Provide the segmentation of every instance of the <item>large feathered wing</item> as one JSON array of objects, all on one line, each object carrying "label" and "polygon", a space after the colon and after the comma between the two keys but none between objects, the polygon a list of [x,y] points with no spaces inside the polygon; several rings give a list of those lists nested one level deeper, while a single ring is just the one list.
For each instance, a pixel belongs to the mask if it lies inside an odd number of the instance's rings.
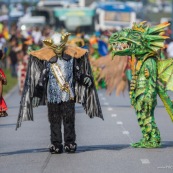
[{"label": "large feathered wing", "polygon": [[166,91],[173,91],[173,59],[167,59],[165,60],[158,60],[157,64],[158,74],[158,83],[157,88],[158,86],[158,92],[159,96],[161,99],[169,115],[173,122],[173,104]]},{"label": "large feathered wing", "polygon": [[[93,84],[91,87],[89,87],[82,85],[77,81],[75,83],[75,88],[76,102],[82,104],[83,107],[86,112],[87,115],[91,118],[95,117],[99,117],[103,119],[103,116],[99,100],[95,85],[94,86],[94,81]],[[86,74],[92,77],[93,80],[92,70],[91,69],[90,63],[88,59],[88,54],[85,54],[84,56],[79,59],[75,59],[75,67],[80,66],[81,72],[82,74]]]},{"label": "large feathered wing", "polygon": [[16,131],[21,125],[22,121],[26,121],[30,120],[33,121],[33,107],[40,105],[41,100],[44,100],[42,99],[43,98],[39,99],[35,97],[34,98],[34,94],[36,87],[37,83],[38,85],[38,79],[39,81],[40,74],[43,68],[43,61],[40,60],[32,56],[29,59],[28,68],[26,77],[25,81],[24,88],[21,99],[19,111],[16,128]]},{"label": "large feathered wing", "polygon": [[109,55],[102,57],[96,60],[92,64],[94,67],[99,68],[99,76],[98,80],[104,79],[106,83],[107,89],[107,93],[110,94],[115,90],[116,90],[116,95],[118,95],[122,92],[124,92],[127,86],[127,79],[124,72],[127,65],[127,57],[117,56],[116,55],[113,59],[109,53]]}]

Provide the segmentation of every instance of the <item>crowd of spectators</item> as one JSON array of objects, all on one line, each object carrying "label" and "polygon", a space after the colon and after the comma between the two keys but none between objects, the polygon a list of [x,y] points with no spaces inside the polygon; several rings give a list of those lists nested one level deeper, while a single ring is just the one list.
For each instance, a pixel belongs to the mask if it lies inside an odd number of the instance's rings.
[{"label": "crowd of spectators", "polygon": [[29,51],[38,49],[43,46],[42,45],[42,40],[44,39],[50,35],[52,31],[50,27],[46,26],[42,28],[37,27],[27,28],[27,30],[22,30],[15,25],[15,24],[10,27],[10,29],[9,30],[6,23],[0,23],[0,49],[2,49],[4,53],[5,57],[1,63],[1,67],[4,68],[9,69],[10,72],[12,77],[17,78],[18,78],[20,91],[21,92],[23,87],[27,68],[27,62],[29,57],[28,52]]},{"label": "crowd of spectators", "polygon": [[[0,23],[0,49],[3,49],[5,56],[6,57],[1,65],[4,68],[6,68],[10,70],[11,74],[11,76],[19,79],[20,93],[22,90],[26,73],[27,63],[28,57],[29,59],[28,52],[28,51],[40,49],[43,45],[42,39],[43,40],[49,37],[55,32],[50,26],[46,26],[42,28],[37,26],[36,27],[26,28],[26,30],[22,30],[15,25],[15,24],[10,27],[10,29],[8,29],[8,27],[7,23]],[[109,53],[108,39],[111,34],[111,33],[116,32],[115,30],[109,31],[102,31],[96,32],[92,35],[88,35],[80,32],[76,33],[75,37],[80,37],[85,40],[87,40],[85,44],[89,43],[90,45],[90,56],[98,58],[105,55]],[[165,45],[164,53],[164,57],[169,58],[173,58],[173,41],[171,38],[166,40]],[[170,37],[171,37],[171,30],[169,27],[166,31],[166,35]],[[103,52],[102,47],[104,47],[105,52]]]}]

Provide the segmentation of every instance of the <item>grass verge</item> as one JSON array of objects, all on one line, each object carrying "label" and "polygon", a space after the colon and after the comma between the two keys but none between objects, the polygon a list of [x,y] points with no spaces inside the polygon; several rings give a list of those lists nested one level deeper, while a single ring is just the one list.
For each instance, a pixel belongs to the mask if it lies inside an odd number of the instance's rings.
[{"label": "grass verge", "polygon": [[7,85],[3,85],[3,95],[7,94],[15,85],[16,87],[17,82],[17,78],[12,77],[11,74],[10,69],[3,69],[4,72],[6,76],[7,80]]}]

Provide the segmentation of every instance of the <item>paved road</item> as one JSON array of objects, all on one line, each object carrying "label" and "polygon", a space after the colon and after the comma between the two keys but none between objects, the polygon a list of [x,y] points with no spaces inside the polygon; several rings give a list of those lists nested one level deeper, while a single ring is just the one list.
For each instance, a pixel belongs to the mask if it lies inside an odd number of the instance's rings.
[{"label": "paved road", "polygon": [[34,122],[24,122],[19,130],[15,131],[15,127],[16,123],[20,98],[15,88],[12,93],[5,98],[9,107],[9,116],[4,118],[0,118],[0,173],[158,173],[173,172],[173,125],[159,99],[157,110],[155,112],[157,123],[161,132],[161,136],[163,141],[163,147],[158,149],[135,149],[130,147],[130,142],[138,141],[141,137],[140,129],[139,129],[134,111],[130,106],[127,92],[124,96],[115,97],[115,93],[107,97],[104,90],[99,91],[99,95],[105,119],[104,121],[98,118],[90,119],[86,116],[81,106],[76,104],[76,128],[78,148],[77,152],[74,154],[68,154],[64,153],[60,155],[52,155],[48,152],[49,138],[50,133],[49,128],[49,124],[47,118],[47,107],[34,108],[34,112],[35,118]]}]

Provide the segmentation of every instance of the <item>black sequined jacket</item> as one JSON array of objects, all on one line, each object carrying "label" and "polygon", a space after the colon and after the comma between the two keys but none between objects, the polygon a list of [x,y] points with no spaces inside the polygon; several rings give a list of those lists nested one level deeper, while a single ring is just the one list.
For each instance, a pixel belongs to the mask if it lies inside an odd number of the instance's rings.
[{"label": "black sequined jacket", "polygon": [[[47,81],[48,81],[46,73],[46,65],[47,61],[39,59],[38,58],[34,56],[30,56],[26,78],[24,88],[21,99],[19,113],[17,122],[16,129],[20,127],[22,121],[26,121],[30,120],[33,121],[33,107],[46,104],[47,96],[46,97],[47,91]],[[96,89],[94,83],[89,87],[83,84],[83,79],[86,75],[89,76],[93,81],[93,77],[92,72],[88,58],[88,53],[85,53],[84,55],[79,58],[74,58],[74,62],[73,69],[74,77],[75,99],[76,103],[80,103],[83,107],[86,112],[86,113],[90,118],[97,117],[103,118],[102,112]],[[52,58],[48,61],[52,63],[56,62],[56,57],[52,57]],[[65,54],[64,55],[63,59],[69,58],[69,55]]]}]

